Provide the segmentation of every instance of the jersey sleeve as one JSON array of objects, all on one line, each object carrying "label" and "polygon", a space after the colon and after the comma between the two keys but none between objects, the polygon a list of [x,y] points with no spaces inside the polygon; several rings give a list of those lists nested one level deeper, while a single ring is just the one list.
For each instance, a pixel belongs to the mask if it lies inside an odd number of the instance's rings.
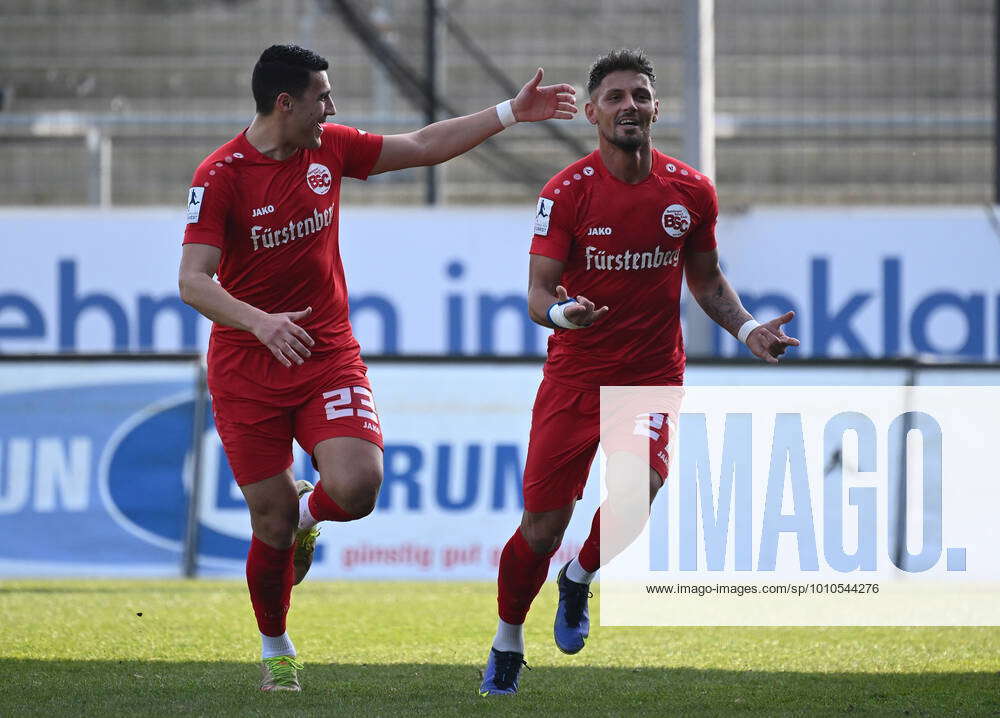
[{"label": "jersey sleeve", "polygon": [[329,123],[324,125],[323,142],[331,144],[331,150],[337,154],[342,160],[342,172],[343,176],[364,180],[368,178],[372,169],[380,156],[383,142],[383,136],[350,127]]},{"label": "jersey sleeve", "polygon": [[573,241],[576,210],[574,201],[571,196],[565,193],[557,194],[558,178],[553,178],[543,189],[536,205],[534,221],[534,232],[531,244],[530,253],[544,256],[564,262],[568,259]]},{"label": "jersey sleeve", "polygon": [[187,223],[182,244],[206,244],[222,249],[224,245],[226,227],[234,196],[233,187],[233,170],[228,165],[214,172],[214,163],[206,161],[196,171],[187,194]]},{"label": "jersey sleeve", "polygon": [[718,216],[718,201],[717,192],[713,184],[706,179],[705,182],[704,201],[702,206],[701,217],[697,228],[687,241],[687,249],[697,252],[709,252],[717,247],[715,232]]}]

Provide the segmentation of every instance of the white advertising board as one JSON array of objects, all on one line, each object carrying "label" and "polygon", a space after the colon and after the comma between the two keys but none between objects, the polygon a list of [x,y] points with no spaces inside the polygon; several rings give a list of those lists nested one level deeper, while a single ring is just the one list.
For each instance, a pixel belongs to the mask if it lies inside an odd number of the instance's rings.
[{"label": "white advertising board", "polygon": [[[0,361],[0,528],[8,538],[0,547],[0,575],[176,575],[180,572],[193,467],[196,363],[79,362]],[[499,552],[520,521],[522,501],[520,487],[529,434],[531,409],[541,372],[539,363],[406,363],[373,361],[370,373],[385,435],[385,480],[375,512],[359,522],[324,524],[311,576],[318,578],[455,578],[493,580]],[[202,575],[241,576],[250,536],[249,518],[206,407],[199,515],[198,569]],[[695,366],[687,371],[690,386],[754,385],[900,385],[908,378],[902,369],[824,368],[787,364],[778,368]],[[597,461],[552,570],[578,551],[600,498]],[[1000,384],[1000,371],[964,371],[956,377],[961,383]],[[298,451],[295,466],[296,477],[317,480],[308,457]],[[944,370],[929,371],[930,384],[947,384]]]},{"label": "white advertising board", "polygon": [[[799,314],[789,330],[802,340],[799,357],[870,357],[919,355],[984,360],[1000,359],[1000,244],[990,208],[766,208],[722,216],[717,231],[726,273],[749,307],[762,319],[792,308]],[[541,355],[547,332],[528,320],[524,303],[532,209],[345,208],[342,215],[341,243],[352,302],[352,321],[366,354]],[[179,301],[175,280],[185,219],[181,210],[87,210],[17,209],[0,211],[0,352],[105,351],[176,351],[205,348],[209,323]],[[714,344],[716,355],[735,355],[740,347],[718,330]]]}]

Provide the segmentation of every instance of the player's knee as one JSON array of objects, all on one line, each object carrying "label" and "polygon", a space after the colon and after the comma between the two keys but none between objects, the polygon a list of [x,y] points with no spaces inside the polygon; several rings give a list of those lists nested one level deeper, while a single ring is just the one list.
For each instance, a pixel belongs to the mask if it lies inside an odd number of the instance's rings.
[{"label": "player's knee", "polygon": [[650,500],[652,501],[664,484],[664,480],[656,471],[651,469],[649,478]]},{"label": "player's knee", "polygon": [[523,524],[521,530],[526,542],[534,553],[539,554],[547,554],[556,550],[561,544],[564,532],[555,530],[550,527],[542,525],[533,525],[526,528]]},{"label": "player's knee", "polygon": [[554,536],[548,536],[540,539],[531,545],[533,552],[540,554],[549,554],[556,551],[562,543],[563,534],[561,533]]},{"label": "player's knee", "polygon": [[373,494],[360,496],[351,500],[349,506],[344,508],[355,518],[358,519],[366,517],[373,512],[377,503],[378,491]]},{"label": "player's knee", "polygon": [[534,539],[528,541],[529,545],[534,553],[539,554],[548,554],[557,550],[561,544],[563,536],[562,532],[555,535],[549,535],[539,536]]},{"label": "player's knee", "polygon": [[520,529],[522,535],[532,551],[538,554],[547,554],[556,550],[560,545],[572,513],[572,505],[567,509],[537,513],[525,511],[522,517]]},{"label": "player's knee", "polygon": [[347,483],[349,487],[344,500],[345,504],[342,508],[356,518],[361,518],[372,513],[377,503],[382,480],[382,474],[381,467],[373,466],[360,471],[356,471]]},{"label": "player's knee", "polygon": [[251,515],[253,531],[264,542],[277,548],[286,548],[292,544],[298,524],[298,515],[297,506],[292,507],[274,508],[257,512]]}]

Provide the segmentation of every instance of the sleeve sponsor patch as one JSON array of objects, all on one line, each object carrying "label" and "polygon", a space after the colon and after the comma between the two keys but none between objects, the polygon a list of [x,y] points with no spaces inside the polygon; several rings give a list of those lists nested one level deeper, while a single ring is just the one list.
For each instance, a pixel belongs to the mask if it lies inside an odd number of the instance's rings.
[{"label": "sleeve sponsor patch", "polygon": [[554,201],[543,197],[539,197],[534,223],[534,234],[545,236],[548,232],[552,208],[554,205]]},{"label": "sleeve sponsor patch", "polygon": [[188,194],[187,207],[187,223],[198,223],[203,200],[204,187],[191,187]]}]

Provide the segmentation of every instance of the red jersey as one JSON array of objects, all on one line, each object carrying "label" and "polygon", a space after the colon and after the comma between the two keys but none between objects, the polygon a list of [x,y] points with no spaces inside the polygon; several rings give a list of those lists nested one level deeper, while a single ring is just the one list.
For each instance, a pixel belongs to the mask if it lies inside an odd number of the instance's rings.
[{"label": "red jersey", "polygon": [[598,307],[608,305],[611,311],[593,327],[580,330],[556,329],[549,340],[545,377],[582,390],[594,390],[603,385],[669,385],[682,383],[685,362],[679,312],[681,285],[686,251],[704,252],[716,248],[717,195],[709,179],[691,167],[653,149],[651,174],[639,184],[629,185],[615,178],[604,165],[599,150],[567,167],[546,183],[537,205],[531,252],[566,263],[560,282],[571,296],[584,295]]},{"label": "red jersey", "polygon": [[[268,313],[296,311],[312,306],[312,312],[301,324],[314,340],[313,355],[346,351],[355,358],[361,352],[349,322],[348,295],[339,248],[339,197],[342,176],[366,179],[379,156],[383,137],[340,125],[323,124],[322,143],[318,149],[302,149],[282,162],[259,153],[242,133],[209,155],[196,170],[188,196],[188,221],[183,242],[213,245],[222,250],[218,273],[219,284],[234,297]],[[252,333],[215,323],[211,335],[214,343],[264,348]]]}]

